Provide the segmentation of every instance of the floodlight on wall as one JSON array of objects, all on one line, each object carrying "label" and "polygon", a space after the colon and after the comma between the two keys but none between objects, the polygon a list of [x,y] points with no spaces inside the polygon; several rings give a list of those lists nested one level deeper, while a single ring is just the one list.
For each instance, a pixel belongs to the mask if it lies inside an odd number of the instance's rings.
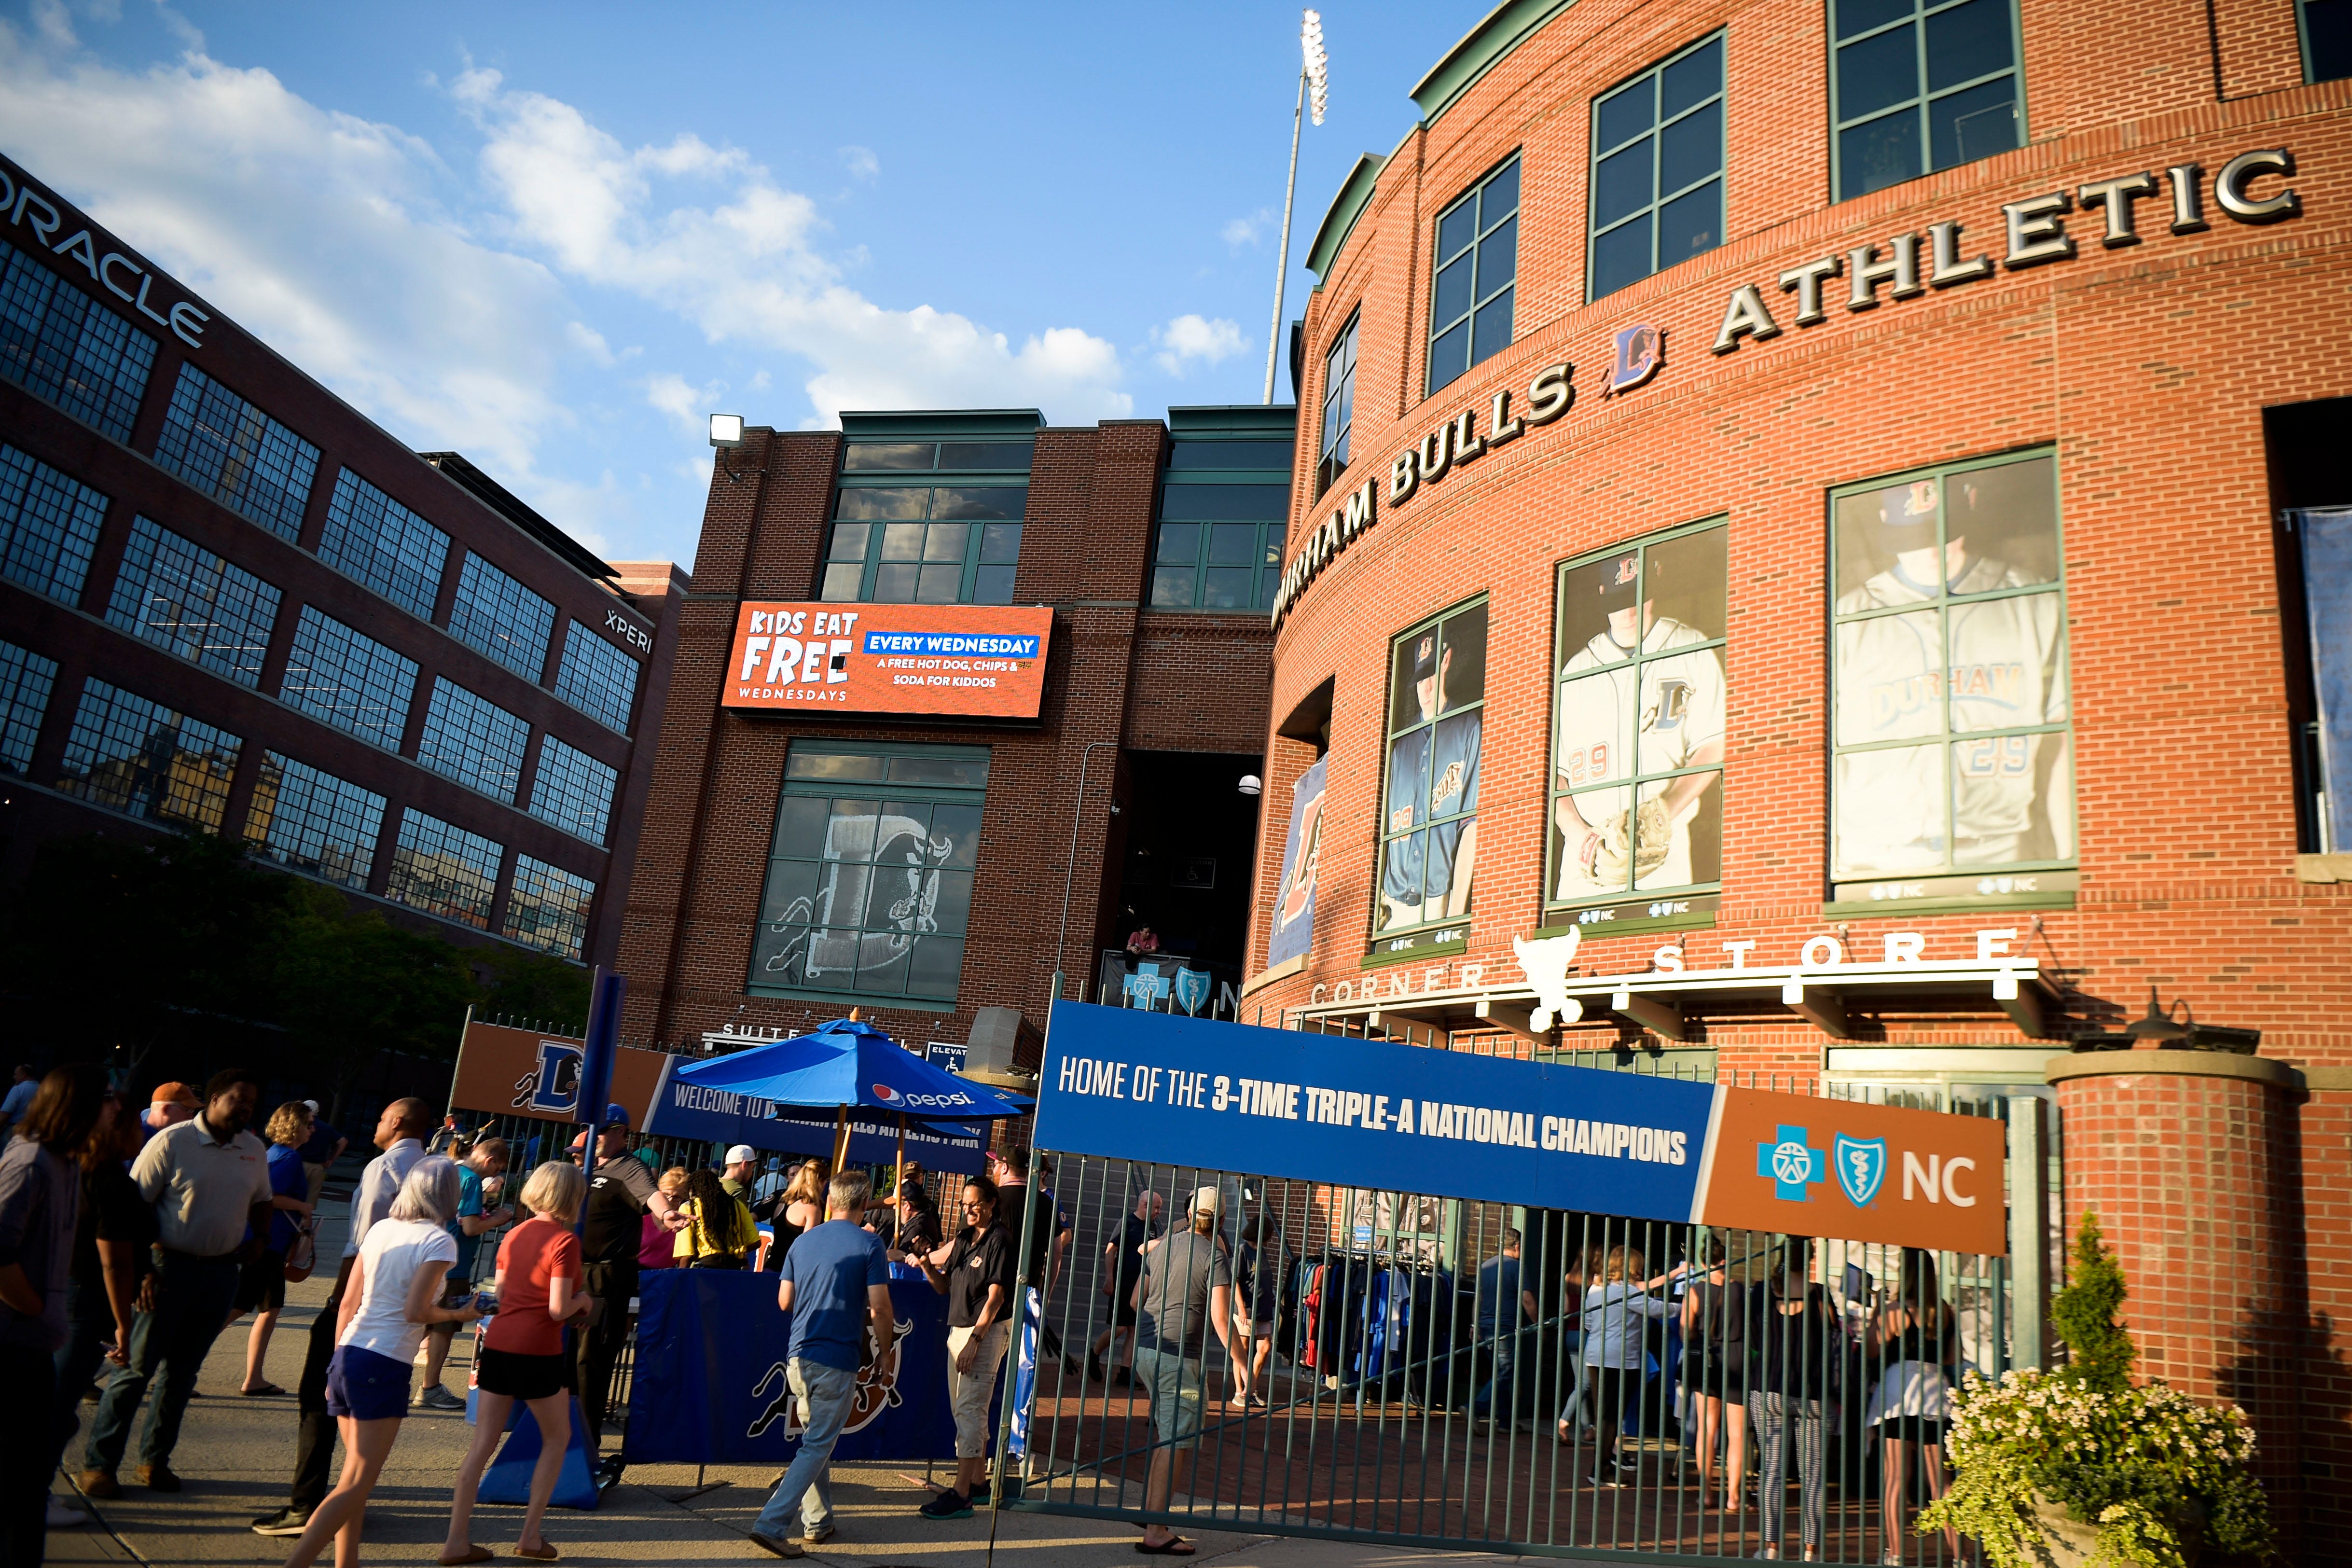
[{"label": "floodlight on wall", "polygon": [[1262,782],[1257,774],[1244,774],[1240,777],[1236,786],[1240,794],[1245,796],[1255,797],[1260,795],[1262,789]]},{"label": "floodlight on wall", "polygon": [[715,460],[719,470],[733,483],[740,483],[743,478],[728,466],[724,454],[728,450],[740,448],[745,445],[745,420],[740,415],[716,414],[709,416],[709,444],[719,454]]}]

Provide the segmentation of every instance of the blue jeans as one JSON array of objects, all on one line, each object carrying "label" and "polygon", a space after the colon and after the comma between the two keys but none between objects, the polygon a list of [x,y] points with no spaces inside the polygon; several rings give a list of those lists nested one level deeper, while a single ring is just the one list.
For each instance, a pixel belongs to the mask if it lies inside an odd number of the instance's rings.
[{"label": "blue jeans", "polygon": [[828,1475],[829,1458],[843,1431],[856,1389],[856,1371],[835,1368],[795,1357],[787,1362],[787,1384],[797,1401],[803,1426],[800,1449],[753,1525],[753,1532],[773,1539],[786,1539],[794,1505],[799,1505],[806,1532],[814,1534],[830,1522],[832,1512]]},{"label": "blue jeans", "polygon": [[1482,1333],[1480,1348],[1486,1352],[1486,1378],[1473,1394],[1473,1412],[1478,1415],[1487,1415],[1496,1393],[1500,1393],[1506,1418],[1517,1415],[1514,1373],[1516,1361],[1517,1337],[1516,1331],[1488,1330]]},{"label": "blue jeans", "polygon": [[105,1362],[105,1352],[117,1329],[109,1305],[101,1299],[94,1302],[88,1300],[79,1280],[68,1281],[68,1338],[53,1356],[57,1384],[55,1450],[49,1468],[55,1468],[79,1426],[79,1408],[82,1394]]},{"label": "blue jeans", "polygon": [[142,1464],[169,1463],[202,1363],[226,1322],[235,1299],[241,1267],[232,1255],[206,1258],[165,1249],[158,1274],[154,1310],[135,1315],[127,1364],[105,1387],[85,1448],[85,1467],[113,1472],[120,1466],[139,1405],[160,1369],[163,1381],[141,1436]]}]

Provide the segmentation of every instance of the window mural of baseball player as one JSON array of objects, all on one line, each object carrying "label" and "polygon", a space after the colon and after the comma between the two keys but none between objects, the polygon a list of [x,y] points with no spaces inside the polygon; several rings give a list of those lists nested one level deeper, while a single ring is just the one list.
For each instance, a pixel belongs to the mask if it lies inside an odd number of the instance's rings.
[{"label": "window mural of baseball player", "polygon": [[1559,654],[1555,730],[1553,892],[1557,901],[1574,902],[1717,883],[1720,878],[1721,768],[1726,748],[1726,528],[1717,523],[1561,569],[1557,616]]},{"label": "window mural of baseball player", "polygon": [[1832,870],[1833,881],[2063,862],[2074,855],[2067,675],[2054,466],[2044,455],[1864,488],[1835,498],[1835,754]]},{"label": "window mural of baseball player", "polygon": [[1376,931],[1387,931],[1461,918],[1470,913],[1477,841],[1476,819],[1487,629],[1487,608],[1483,603],[1449,614],[1399,638],[1393,653],[1381,872]]}]

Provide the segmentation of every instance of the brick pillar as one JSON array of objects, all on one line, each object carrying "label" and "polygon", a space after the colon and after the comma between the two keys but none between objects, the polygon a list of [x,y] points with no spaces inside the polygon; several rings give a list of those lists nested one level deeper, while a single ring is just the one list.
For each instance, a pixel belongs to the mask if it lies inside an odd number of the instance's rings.
[{"label": "brick pillar", "polygon": [[2302,1351],[2307,1293],[2301,1218],[2300,1078],[2284,1063],[2266,1058],[2191,1050],[2129,1050],[2053,1058],[2045,1076],[2057,1089],[2064,1150],[2065,1215],[2070,1240],[2084,1211],[2095,1210],[2128,1281],[2126,1322],[2139,1350],[2138,1373],[2202,1400],[2231,1399],[2247,1410],[2259,1437],[2257,1466],[2290,1558],[2297,1552],[2301,1510]]},{"label": "brick pillar", "polygon": [[2303,1409],[2301,1459],[2305,1481],[2307,1540],[2342,1543],[2352,1540],[2352,1067],[2311,1067],[2304,1071],[2308,1096],[2301,1114],[2302,1195],[2308,1315],[2301,1378]]}]

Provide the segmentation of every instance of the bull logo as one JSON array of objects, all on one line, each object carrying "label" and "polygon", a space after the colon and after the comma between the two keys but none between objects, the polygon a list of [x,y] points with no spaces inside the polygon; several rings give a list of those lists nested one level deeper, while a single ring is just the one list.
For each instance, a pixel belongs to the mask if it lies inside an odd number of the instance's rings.
[{"label": "bull logo", "polygon": [[1880,1191],[1888,1166],[1885,1139],[1861,1140],[1839,1132],[1833,1140],[1834,1166],[1841,1189],[1856,1206],[1867,1206]]},{"label": "bull logo", "polygon": [[[855,1433],[870,1425],[887,1410],[904,1403],[897,1386],[902,1346],[912,1329],[911,1321],[895,1321],[891,1347],[877,1359],[870,1331],[862,1333],[859,1368],[844,1433]],[[796,1439],[805,1429],[807,1411],[791,1387],[785,1361],[773,1362],[752,1387],[751,1397],[761,1405],[747,1430],[747,1437],[758,1438],[781,1420],[785,1439]]]},{"label": "bull logo", "polygon": [[1529,1028],[1536,1034],[1548,1033],[1556,1020],[1562,1025],[1574,1023],[1581,1017],[1581,1004],[1566,994],[1568,970],[1580,944],[1580,933],[1573,929],[1563,936],[1532,941],[1515,936],[1512,943],[1519,964],[1537,994],[1538,1005],[1530,1015]]},{"label": "bull logo", "polygon": [[1654,325],[1640,324],[1621,331],[1615,335],[1612,368],[1603,390],[1603,397],[1630,391],[1651,379],[1663,363],[1663,331]]},{"label": "bull logo", "polygon": [[578,1097],[583,1054],[580,1047],[565,1042],[543,1039],[539,1042],[538,1060],[530,1070],[516,1080],[511,1110],[567,1113],[573,1110]]}]

